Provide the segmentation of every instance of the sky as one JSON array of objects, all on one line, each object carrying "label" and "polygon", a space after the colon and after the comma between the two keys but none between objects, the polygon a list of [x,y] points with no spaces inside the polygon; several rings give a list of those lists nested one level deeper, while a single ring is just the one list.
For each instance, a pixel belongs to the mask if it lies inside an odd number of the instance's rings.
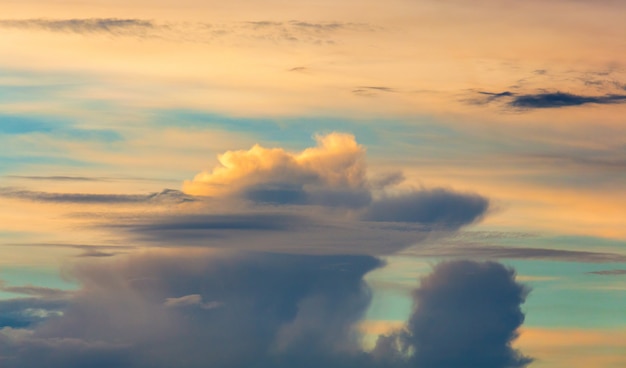
[{"label": "sky", "polygon": [[207,0],[3,0],[0,9],[0,367],[238,367],[557,368],[626,367],[626,62],[622,53],[626,45],[625,2],[609,0],[481,0],[299,1]]}]

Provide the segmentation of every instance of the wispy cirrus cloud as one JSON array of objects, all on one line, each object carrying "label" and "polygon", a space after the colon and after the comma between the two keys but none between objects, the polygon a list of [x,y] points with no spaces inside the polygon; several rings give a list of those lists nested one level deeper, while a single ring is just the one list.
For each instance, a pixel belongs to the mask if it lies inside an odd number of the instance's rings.
[{"label": "wispy cirrus cloud", "polygon": [[8,19],[0,20],[0,28],[11,28],[41,30],[55,32],[63,32],[84,34],[97,33],[106,33],[116,35],[138,35],[145,34],[146,31],[154,29],[158,27],[153,21],[140,19],[99,18],[87,18],[85,19],[76,18],[72,19]]},{"label": "wispy cirrus cloud", "polygon": [[544,248],[521,247],[509,246],[487,245],[481,245],[471,244],[472,245],[430,247],[423,249],[411,249],[406,253],[421,257],[448,257],[461,258],[484,259],[519,259],[552,260],[568,262],[603,263],[622,263],[626,262],[626,256],[618,253],[585,251]]},{"label": "wispy cirrus cloud", "polygon": [[165,189],[161,192],[142,195],[138,194],[104,194],[82,193],[56,193],[26,190],[8,187],[0,187],[0,197],[34,201],[39,202],[61,203],[94,204],[111,204],[161,202],[175,203],[192,202],[194,198],[177,190],[169,189]]},{"label": "wispy cirrus cloud", "polygon": [[626,275],[626,269],[615,269],[613,270],[605,270],[588,272],[589,274],[602,275],[611,276],[615,276]]},{"label": "wispy cirrus cloud", "polygon": [[223,23],[183,22],[158,22],[146,19],[93,18],[51,19],[38,18],[34,19],[0,19],[0,28],[77,34],[86,35],[106,34],[116,36],[151,38],[180,42],[198,42],[203,43],[217,40],[240,39],[277,42],[304,43],[322,45],[335,43],[335,36],[342,32],[371,32],[377,29],[371,25],[363,23],[339,22],[314,22],[293,20],[285,21],[250,21]]}]

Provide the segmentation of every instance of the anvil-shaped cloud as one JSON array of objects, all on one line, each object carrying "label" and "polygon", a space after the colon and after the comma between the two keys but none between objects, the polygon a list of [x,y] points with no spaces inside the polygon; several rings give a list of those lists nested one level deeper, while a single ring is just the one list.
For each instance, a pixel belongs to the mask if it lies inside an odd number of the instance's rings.
[{"label": "anvil-shaped cloud", "polygon": [[393,180],[370,180],[365,158],[365,148],[358,144],[352,134],[333,133],[316,137],[317,146],[293,154],[281,148],[265,148],[257,144],[249,150],[229,151],[219,156],[220,165],[211,171],[200,172],[193,180],[184,182],[183,190],[186,194],[205,198],[183,209],[153,216],[143,216],[131,221],[112,224],[115,229],[124,229],[139,239],[162,246],[191,245],[244,250],[344,254],[382,254],[391,253],[415,243],[434,233],[447,233],[480,220],[489,208],[489,200],[477,194],[456,192],[447,188],[401,190],[396,187],[398,175],[393,175]]}]

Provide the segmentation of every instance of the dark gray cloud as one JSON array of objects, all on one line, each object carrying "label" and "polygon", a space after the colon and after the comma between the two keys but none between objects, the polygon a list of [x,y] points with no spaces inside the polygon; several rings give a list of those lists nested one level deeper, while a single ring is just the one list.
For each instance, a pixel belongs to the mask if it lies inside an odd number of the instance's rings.
[{"label": "dark gray cloud", "polygon": [[0,300],[0,329],[5,327],[16,328],[22,328],[31,326],[47,320],[47,319],[61,315],[72,295],[72,291],[30,285],[14,286],[9,286],[0,280],[0,291],[7,293],[17,294],[23,296],[17,298]]},{"label": "dark gray cloud", "polygon": [[477,93],[486,97],[482,99],[473,98],[468,101],[473,104],[484,104],[500,100],[504,100],[508,107],[519,109],[530,109],[557,108],[586,105],[587,104],[599,104],[601,105],[626,103],[626,95],[620,94],[608,94],[592,96],[590,95],[581,95],[563,92],[545,92],[526,94],[519,94],[507,91],[498,93],[480,91]]},{"label": "dark gray cloud", "polygon": [[[437,367],[474,368],[520,367],[527,361],[509,347],[523,318],[519,309],[527,291],[513,280],[514,272],[496,263],[450,262],[439,265],[416,292],[417,307],[404,332],[379,339],[390,341],[385,350],[381,342],[373,353],[362,351],[357,324],[362,320],[372,295],[363,278],[366,273],[382,265],[381,260],[368,256],[308,256],[264,253],[196,252],[186,254],[166,252],[139,255],[117,262],[87,262],[78,265],[68,274],[83,286],[72,295],[60,314],[46,316],[42,322],[23,321],[28,328],[5,328],[0,330],[0,354],[5,368],[52,367],[110,367],[131,368],[184,366],[230,368],[253,366],[261,368],[316,367],[343,368],[424,367],[443,356],[457,364],[464,358],[466,363]],[[30,300],[20,306],[12,309],[24,311],[37,303]],[[402,346],[420,347],[411,351],[398,349]]]},{"label": "dark gray cloud", "polygon": [[612,94],[597,96],[591,96],[579,95],[561,92],[554,92],[552,93],[545,93],[518,95],[515,95],[509,105],[513,107],[522,108],[555,108],[573,106],[577,106],[587,104],[613,104],[626,102],[626,95]]},{"label": "dark gray cloud", "polygon": [[465,225],[471,224],[484,216],[489,208],[489,200],[477,194],[461,193],[441,188],[422,190],[400,195],[384,197],[373,201],[362,218],[369,221],[402,222],[417,223],[433,228],[455,230]]},{"label": "dark gray cloud", "polygon": [[[203,214],[192,214],[161,218],[157,218],[154,222],[149,222],[130,226],[135,230],[142,233],[176,231],[192,231],[231,230],[244,231],[248,230],[261,231],[280,231],[293,230],[302,225],[307,221],[306,217],[285,213],[247,213],[243,214],[225,214],[221,215]],[[207,236],[204,232],[202,236]]]},{"label": "dark gray cloud", "polygon": [[[67,307],[67,300],[61,299],[25,298],[19,298],[15,299],[0,300],[0,330],[7,327],[12,328],[25,328],[30,327],[48,320],[52,317],[57,317],[62,314],[62,310]],[[2,355],[2,348],[0,345],[0,358]],[[2,334],[0,333],[0,339]]]},{"label": "dark gray cloud", "polygon": [[617,276],[622,275],[626,275],[626,269],[616,269],[612,270],[603,270],[599,271],[587,272],[590,274],[600,275]]},{"label": "dark gray cloud", "polygon": [[[93,215],[99,225],[122,236],[129,235],[130,241],[152,246],[167,247],[187,246],[301,253],[317,253],[336,254],[340,253],[381,255],[392,253],[422,241],[435,230],[440,235],[451,234],[460,228],[480,220],[486,213],[489,207],[488,200],[478,195],[454,192],[446,189],[424,190],[403,195],[386,197],[373,201],[369,190],[359,188],[342,190],[332,189],[301,190],[298,185],[268,186],[264,184],[245,188],[242,201],[235,199],[208,199],[199,206],[183,208],[179,211],[148,215],[142,214],[122,219],[115,218],[103,219],[101,214]],[[303,212],[302,205],[314,205]],[[384,181],[396,181],[393,177]]]},{"label": "dark gray cloud", "polygon": [[240,255],[211,254],[190,256],[160,256],[136,258],[124,263],[93,264],[75,269],[72,275],[84,285],[60,316],[49,319],[21,338],[10,338],[17,333],[9,329],[0,334],[0,355],[6,357],[6,367],[36,367],[44,363],[50,367],[71,367],[88,366],[102,357],[117,363],[119,367],[169,367],[182,365],[186,367],[237,367],[253,365],[261,367],[318,366],[323,362],[332,363],[328,367],[340,367],[336,356],[356,367],[352,361],[361,354],[356,324],[362,318],[372,295],[362,279],[364,274],[381,265],[380,260],[367,256],[302,256],[271,254],[254,254]]},{"label": "dark gray cloud", "polygon": [[[531,359],[514,350],[511,345],[518,335],[518,329],[524,321],[524,315],[520,308],[527,296],[529,290],[515,281],[515,272],[498,263],[490,262],[452,261],[441,263],[436,266],[433,273],[422,279],[420,286],[414,293],[415,308],[404,330],[393,335],[381,337],[374,353],[387,356],[395,352],[414,351],[414,354],[408,357],[409,366],[423,368],[504,368],[523,367],[530,363]],[[395,353],[396,358],[403,354]]]},{"label": "dark gray cloud", "polygon": [[85,34],[86,33],[105,33],[117,35],[122,34],[139,34],[148,30],[157,27],[152,21],[139,19],[98,18],[89,18],[87,19],[32,19],[10,20],[0,20],[0,28],[36,29],[57,32],[64,32]]},{"label": "dark gray cloud", "polygon": [[151,202],[160,203],[180,203],[194,201],[193,197],[185,194],[180,191],[171,189],[164,189],[163,191],[144,195],[128,194],[101,194],[79,193],[56,193],[25,190],[8,187],[0,187],[0,197],[11,198],[41,202],[62,203],[93,204],[140,203],[146,203]]},{"label": "dark gray cloud", "polygon": [[340,207],[357,208],[365,206],[371,202],[371,195],[369,190],[365,189],[326,189],[306,190],[300,185],[294,185],[278,184],[272,185],[264,184],[244,189],[243,197],[258,203],[282,205],[318,205],[330,207]]}]

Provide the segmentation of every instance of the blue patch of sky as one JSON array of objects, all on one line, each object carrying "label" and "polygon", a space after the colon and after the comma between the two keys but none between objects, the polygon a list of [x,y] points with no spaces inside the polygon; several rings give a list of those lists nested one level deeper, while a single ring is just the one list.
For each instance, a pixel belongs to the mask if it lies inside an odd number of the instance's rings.
[{"label": "blue patch of sky", "polygon": [[389,154],[399,148],[403,149],[402,145],[390,145],[389,142],[400,143],[420,148],[429,147],[433,148],[440,147],[441,139],[455,141],[461,137],[459,133],[447,126],[441,124],[431,117],[416,117],[400,119],[352,119],[337,117],[320,116],[280,117],[236,117],[196,110],[173,109],[153,111],[152,122],[162,126],[169,126],[187,129],[216,129],[247,134],[258,138],[260,142],[266,144],[277,143],[284,147],[292,149],[301,149],[311,146],[311,137],[317,134],[323,134],[336,131],[355,134],[357,141],[365,146],[371,152],[383,154]]},{"label": "blue patch of sky", "polygon": [[[65,290],[74,290],[78,288],[78,284],[62,277],[61,276],[58,269],[54,267],[35,267],[13,266],[2,266],[0,269],[0,279],[8,286],[23,286],[30,285],[34,286]],[[0,292],[0,299],[14,298],[19,295],[13,293]]]},{"label": "blue patch of sky", "polygon": [[625,290],[620,290],[619,286],[626,287],[626,280],[623,276],[597,275],[589,272],[626,268],[624,263],[579,263],[544,261],[517,260],[504,262],[516,269],[519,275],[531,278],[523,283],[531,286],[532,290],[524,306],[526,313],[525,325],[532,326],[553,327],[594,328],[626,326],[626,319],[624,313],[626,306]]},{"label": "blue patch of sky", "polygon": [[116,131],[101,129],[88,129],[77,127],[75,123],[70,120],[52,116],[22,115],[14,115],[0,114],[0,134],[13,135],[29,134],[38,133],[50,135],[63,139],[76,140],[89,140],[105,142],[114,142],[123,140],[122,135]]},{"label": "blue patch of sky", "polygon": [[91,167],[95,165],[93,163],[72,158],[66,157],[56,157],[41,155],[25,155],[15,154],[5,155],[0,150],[0,175],[9,174],[22,170],[26,167],[37,166],[58,166],[81,167]]}]

